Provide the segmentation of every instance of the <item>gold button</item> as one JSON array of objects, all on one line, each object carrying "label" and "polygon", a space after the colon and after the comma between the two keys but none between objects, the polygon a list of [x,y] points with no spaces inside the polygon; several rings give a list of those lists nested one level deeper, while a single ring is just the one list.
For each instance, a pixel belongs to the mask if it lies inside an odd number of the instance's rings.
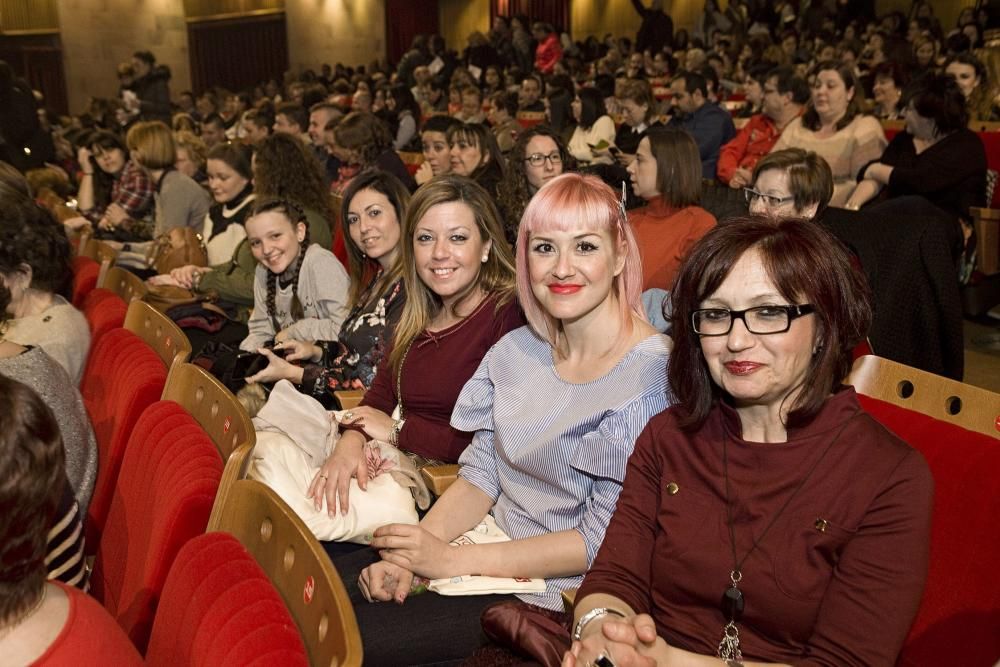
[{"label": "gold button", "polygon": [[679,486],[675,482],[671,482],[666,485],[666,490],[669,495],[676,495],[679,491]]},{"label": "gold button", "polygon": [[828,526],[828,522],[821,518],[817,518],[814,524],[815,529],[821,532],[826,532]]}]

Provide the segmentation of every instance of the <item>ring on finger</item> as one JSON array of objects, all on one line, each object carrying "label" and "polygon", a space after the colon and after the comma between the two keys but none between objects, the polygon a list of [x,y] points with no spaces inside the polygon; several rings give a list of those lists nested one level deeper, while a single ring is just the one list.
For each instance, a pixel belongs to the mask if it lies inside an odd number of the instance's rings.
[{"label": "ring on finger", "polygon": [[324,480],[328,479],[328,475],[321,474],[320,476],[319,474],[319,478]]},{"label": "ring on finger", "polygon": [[345,420],[350,420],[354,419],[354,415],[352,411],[348,410],[343,415]]},{"label": "ring on finger", "polygon": [[616,665],[612,659],[603,653],[600,653],[594,661],[595,667],[616,667]]}]

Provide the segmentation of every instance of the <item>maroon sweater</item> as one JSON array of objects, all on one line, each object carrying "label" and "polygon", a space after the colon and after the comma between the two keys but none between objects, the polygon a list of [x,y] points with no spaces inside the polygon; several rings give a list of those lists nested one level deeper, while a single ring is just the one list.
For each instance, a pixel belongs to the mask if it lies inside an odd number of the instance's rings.
[{"label": "maroon sweater", "polygon": [[[854,390],[847,387],[829,399],[817,417],[806,427],[789,429],[787,444],[766,444],[743,441],[738,415],[728,405],[717,406],[699,431],[689,435],[678,429],[673,409],[654,417],[637,441],[617,507],[599,553],[578,594],[606,593],[619,597],[638,612],[652,614],[659,633],[669,644],[701,654],[715,655],[725,621],[719,605],[733,566],[725,502],[722,444],[728,433],[729,474],[738,559],[744,556],[848,419],[847,425],[822,462],[741,567],[746,608],[739,629],[744,659],[807,665],[893,665],[918,608],[927,571],[933,481],[923,457],[860,410]],[[665,490],[671,482],[678,486],[673,496]]]},{"label": "maroon sweater", "polygon": [[[469,317],[442,331],[422,333],[414,342],[403,362],[401,384],[405,424],[399,436],[399,448],[429,458],[454,463],[471,441],[472,434],[456,430],[450,426],[450,418],[459,393],[477,369],[487,351],[505,334],[525,324],[524,315],[515,300],[497,308],[494,298],[487,298]],[[391,415],[398,402],[396,378],[390,365],[388,352],[380,364],[372,385],[361,402]]]}]

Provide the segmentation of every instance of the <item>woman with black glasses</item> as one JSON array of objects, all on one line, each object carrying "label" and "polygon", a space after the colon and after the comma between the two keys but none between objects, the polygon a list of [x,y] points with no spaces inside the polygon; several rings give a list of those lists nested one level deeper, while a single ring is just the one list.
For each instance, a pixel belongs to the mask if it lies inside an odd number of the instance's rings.
[{"label": "woman with black glasses", "polygon": [[652,658],[657,665],[735,665],[784,664],[893,665],[919,606],[928,564],[933,481],[923,456],[885,429],[861,408],[854,390],[840,384],[850,367],[852,347],[866,335],[872,316],[870,291],[845,247],[821,226],[799,219],[754,216],[725,222],[703,236],[682,265],[672,292],[673,349],[667,377],[678,403],[652,419],[637,441],[618,503],[599,553],[575,599],[574,645],[562,665],[639,664],[638,657]]},{"label": "woman with black glasses", "polygon": [[504,221],[506,236],[512,247],[516,242],[519,224],[524,211],[534,194],[546,183],[565,172],[576,170],[576,161],[556,131],[545,125],[537,125],[521,133],[510,152],[505,176],[498,186],[498,202]]},{"label": "woman with black glasses", "polygon": [[826,160],[813,152],[797,148],[790,148],[771,153],[760,160],[754,168],[751,186],[743,189],[751,213],[776,217],[793,217],[813,220],[827,207],[834,189],[832,172]]}]

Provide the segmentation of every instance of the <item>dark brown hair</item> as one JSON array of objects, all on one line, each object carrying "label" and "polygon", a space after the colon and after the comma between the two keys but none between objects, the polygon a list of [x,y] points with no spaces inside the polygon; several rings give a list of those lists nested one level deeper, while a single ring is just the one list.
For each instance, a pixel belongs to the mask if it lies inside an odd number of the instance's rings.
[{"label": "dark brown hair", "polygon": [[563,172],[575,171],[577,167],[576,161],[559,135],[551,128],[546,125],[537,125],[520,133],[508,156],[507,168],[504,178],[497,187],[497,204],[503,215],[503,220],[508,241],[513,246],[516,242],[518,227],[525,208],[534,194],[528,181],[525,166],[527,155],[527,147],[533,137],[540,136],[550,137],[556,145],[561,159]]},{"label": "dark brown hair", "polygon": [[[349,209],[352,201],[357,194],[365,190],[372,190],[385,196],[394,210],[402,235],[402,226],[410,200],[410,193],[397,177],[383,170],[370,169],[361,172],[353,178],[343,195],[340,218],[348,259],[348,267],[351,285],[350,290],[349,307],[353,308],[357,306],[366,292],[371,278],[379,268],[378,263],[367,257],[353,241],[350,232]],[[401,266],[398,257],[395,265],[388,270],[381,279],[381,286],[383,290],[395,283],[401,276]],[[400,244],[409,241],[400,236]],[[375,298],[382,296],[376,293]]]},{"label": "dark brown hair", "polygon": [[801,212],[813,204],[817,204],[816,218],[826,207],[832,196],[834,187],[832,171],[826,160],[814,152],[798,148],[789,148],[770,153],[762,158],[755,166],[752,177],[752,183],[756,184],[759,175],[768,170],[785,171],[788,175],[790,192],[794,198],[795,211]]},{"label": "dark brown hair", "polygon": [[46,578],[47,534],[66,483],[64,468],[64,449],[59,427],[51,410],[30,387],[0,374],[0,622],[6,623],[22,614],[39,600]]},{"label": "dark brown hair", "polygon": [[656,161],[657,167],[657,188],[666,203],[674,208],[683,208],[696,205],[700,202],[702,187],[702,164],[697,144],[688,132],[674,127],[656,127],[647,131],[645,135],[650,143],[650,150]]},{"label": "dark brown hair", "polygon": [[802,425],[815,416],[828,396],[842,381],[850,369],[852,350],[866,336],[872,320],[871,292],[863,274],[853,266],[849,252],[842,243],[822,226],[800,219],[777,219],[759,215],[729,220],[712,228],[691,250],[681,265],[672,293],[672,330],[674,346],[667,377],[677,402],[681,427],[695,430],[704,423],[714,403],[725,395],[711,377],[703,355],[699,337],[693,330],[691,316],[721,285],[739,259],[749,250],[756,249],[772,282],[780,293],[792,303],[808,303],[814,306],[817,325],[814,344],[818,350],[812,357],[804,385],[787,414],[788,425]]},{"label": "dark brown hair", "polygon": [[[863,96],[863,90],[853,70],[848,66],[836,61],[825,61],[816,65],[813,70],[813,74],[817,76],[824,71],[836,71],[849,92],[852,88],[855,92],[849,101],[844,116],[835,124],[838,131],[846,127],[862,112],[861,103]],[[802,117],[802,123],[805,128],[817,132],[821,127],[821,122],[819,116],[810,100]]]},{"label": "dark brown hair", "polygon": [[[269,212],[275,212],[283,214],[288,220],[293,232],[300,223],[304,226],[305,231],[290,279],[292,290],[292,298],[290,306],[290,314],[294,322],[304,318],[304,309],[298,295],[298,286],[301,269],[310,243],[309,225],[303,208],[295,202],[278,198],[263,198],[256,201],[251,218]],[[280,275],[267,270],[265,274],[266,286],[266,309],[276,336],[281,330],[277,317],[276,296]]]},{"label": "dark brown hair", "polygon": [[257,145],[254,164],[254,189],[259,198],[279,198],[291,200],[308,209],[320,214],[324,220],[332,219],[329,195],[323,168],[315,155],[298,137],[281,133],[273,133]]},{"label": "dark brown hair", "polygon": [[334,129],[334,136],[338,146],[345,149],[358,151],[362,167],[374,166],[379,155],[392,148],[392,139],[384,123],[371,113],[355,111],[342,118]]}]

